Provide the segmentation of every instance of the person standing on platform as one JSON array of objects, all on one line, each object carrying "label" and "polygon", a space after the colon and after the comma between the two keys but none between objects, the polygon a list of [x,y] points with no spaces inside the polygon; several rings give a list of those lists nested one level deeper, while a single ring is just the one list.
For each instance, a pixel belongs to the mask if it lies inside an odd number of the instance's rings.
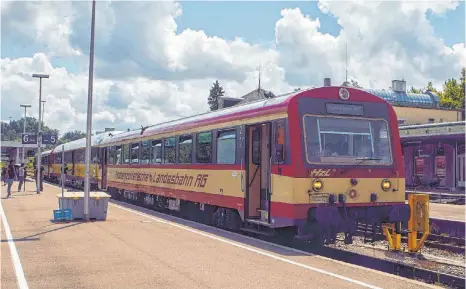
[{"label": "person standing on platform", "polygon": [[6,166],[2,168],[1,177],[2,177],[3,185],[6,185],[6,176],[7,164]]},{"label": "person standing on platform", "polygon": [[11,188],[14,181],[17,177],[16,172],[14,165],[13,160],[10,160],[6,170],[6,176],[5,176],[7,183],[7,198],[11,196]]},{"label": "person standing on platform", "polygon": [[[40,172],[40,191],[43,191],[43,177],[45,169],[44,166],[41,165]],[[37,175],[38,171],[36,166],[35,168],[35,172],[34,177],[36,181],[36,186],[37,184]],[[38,195],[41,192],[37,192]]]},{"label": "person standing on platform", "polygon": [[24,192],[25,190],[25,170],[24,163],[21,163],[21,165],[18,170],[18,182],[19,180],[18,188],[18,192],[20,192],[23,184],[24,184]]}]

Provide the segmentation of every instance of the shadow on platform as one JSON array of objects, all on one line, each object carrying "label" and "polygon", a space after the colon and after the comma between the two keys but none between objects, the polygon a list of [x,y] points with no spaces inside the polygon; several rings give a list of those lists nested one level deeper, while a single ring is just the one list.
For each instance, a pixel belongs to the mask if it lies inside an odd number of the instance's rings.
[{"label": "shadow on platform", "polygon": [[48,230],[35,234],[20,238],[12,239],[13,240],[7,239],[2,239],[1,242],[7,242],[12,241],[16,242],[33,241],[39,241],[40,239],[38,236],[57,231],[71,227],[81,224],[79,223],[74,223],[68,225],[57,228],[52,229]]},{"label": "shadow on platform", "polygon": [[[319,247],[309,244],[309,247],[296,249],[291,248],[285,244],[281,245],[272,243],[266,239],[268,237],[262,237],[258,238],[229,231],[215,227],[180,218],[180,217],[169,215],[149,209],[130,204],[117,201],[112,199],[109,203],[109,207],[112,204],[118,206],[137,212],[145,214],[160,220],[144,221],[141,222],[148,223],[152,222],[157,223],[169,222],[202,232],[203,233],[210,234],[217,238],[224,239],[228,242],[236,243],[240,246],[244,246],[246,245],[254,248],[284,256],[319,256],[318,251]],[[112,220],[107,218],[106,222],[120,222],[123,220]]]}]

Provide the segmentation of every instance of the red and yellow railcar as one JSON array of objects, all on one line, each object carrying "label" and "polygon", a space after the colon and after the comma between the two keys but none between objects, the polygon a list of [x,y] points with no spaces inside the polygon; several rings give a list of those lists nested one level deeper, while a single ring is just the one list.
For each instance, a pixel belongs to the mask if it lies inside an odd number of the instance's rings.
[{"label": "red and yellow railcar", "polygon": [[272,229],[276,232],[293,232],[301,238],[310,239],[317,238],[332,242],[338,232],[346,233],[346,241],[350,242],[358,221],[375,224],[408,222],[410,210],[405,203],[405,176],[396,115],[391,105],[379,97],[359,89],[344,87],[323,87],[298,92],[177,120],[104,138],[97,146],[102,153],[102,177],[99,184],[116,198],[123,198],[146,206],[178,211],[183,215],[222,227],[247,230]]}]

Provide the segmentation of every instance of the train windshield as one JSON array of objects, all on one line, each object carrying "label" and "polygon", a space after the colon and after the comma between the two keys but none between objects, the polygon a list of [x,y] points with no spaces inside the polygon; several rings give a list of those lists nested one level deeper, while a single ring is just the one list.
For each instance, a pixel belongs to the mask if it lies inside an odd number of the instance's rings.
[{"label": "train windshield", "polygon": [[303,135],[305,143],[306,155],[308,163],[328,163],[350,165],[358,164],[365,165],[388,165],[392,163],[392,154],[390,146],[390,139],[386,120],[331,117],[325,117],[306,115],[303,118],[303,125],[305,133]]}]

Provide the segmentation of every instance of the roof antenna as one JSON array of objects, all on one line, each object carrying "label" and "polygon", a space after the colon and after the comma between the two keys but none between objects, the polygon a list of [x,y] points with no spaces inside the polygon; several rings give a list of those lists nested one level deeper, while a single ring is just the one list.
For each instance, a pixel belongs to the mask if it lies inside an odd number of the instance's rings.
[{"label": "roof antenna", "polygon": [[348,82],[348,53],[347,44],[347,40],[345,37],[345,52],[346,50],[345,57],[345,82]]},{"label": "roof antenna", "polygon": [[141,130],[140,134],[141,136],[144,132],[149,126],[145,126],[145,127],[141,125]]},{"label": "roof antenna", "polygon": [[260,93],[261,87],[261,65],[260,63],[257,69],[258,71],[258,93]]}]

